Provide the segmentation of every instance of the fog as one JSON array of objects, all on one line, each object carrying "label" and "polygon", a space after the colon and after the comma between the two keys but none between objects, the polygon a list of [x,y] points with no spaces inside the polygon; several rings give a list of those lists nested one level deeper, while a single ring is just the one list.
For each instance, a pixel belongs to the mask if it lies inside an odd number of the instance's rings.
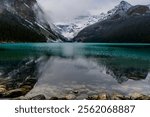
[{"label": "fog", "polygon": [[[82,15],[87,14],[89,10],[91,10],[101,12],[106,12],[111,9],[121,1],[122,0],[37,0],[40,5],[43,9],[49,18],[50,16],[52,20],[53,19],[54,22],[65,21],[71,19],[80,15]],[[150,4],[150,1],[148,0],[125,0],[128,2],[133,5],[140,4]]]}]

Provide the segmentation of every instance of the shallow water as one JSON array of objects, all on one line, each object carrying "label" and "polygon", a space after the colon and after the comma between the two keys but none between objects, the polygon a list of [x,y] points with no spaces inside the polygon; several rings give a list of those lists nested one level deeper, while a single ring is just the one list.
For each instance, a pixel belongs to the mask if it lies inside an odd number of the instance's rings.
[{"label": "shallow water", "polygon": [[35,59],[40,61],[37,66],[38,72],[37,74],[38,80],[34,87],[26,96],[30,96],[40,94],[44,94],[49,97],[50,96],[63,96],[77,90],[79,93],[78,97],[81,98],[87,95],[92,95],[105,90],[109,92],[120,92],[124,94],[128,94],[134,92],[139,92],[145,94],[150,94],[150,44],[95,44],[91,43],[87,44],[77,43],[64,43],[66,44],[58,43],[49,44],[47,43],[35,43],[37,44],[29,43],[23,44],[0,44],[0,75],[4,74],[6,71],[17,68],[17,65],[20,64],[24,60],[30,60]]}]

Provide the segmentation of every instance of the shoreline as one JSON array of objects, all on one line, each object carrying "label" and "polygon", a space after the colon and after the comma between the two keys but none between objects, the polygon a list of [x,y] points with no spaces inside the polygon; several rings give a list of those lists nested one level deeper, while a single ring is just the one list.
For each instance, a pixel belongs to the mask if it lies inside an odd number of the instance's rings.
[{"label": "shoreline", "polygon": [[33,96],[26,96],[26,94],[32,90],[31,86],[29,86],[27,85],[17,89],[14,89],[7,91],[3,85],[3,88],[1,84],[0,89],[0,100],[150,100],[150,95],[145,95],[141,93],[137,92],[133,93],[131,93],[128,95],[123,95],[122,93],[114,92],[110,93],[103,91],[105,92],[101,92],[97,94],[91,95],[81,94],[79,95],[78,91],[74,91],[71,93],[67,94],[64,96],[58,96],[46,97],[45,95],[41,94]]},{"label": "shoreline", "polygon": [[95,94],[88,94],[80,92],[80,88],[77,90],[72,90],[71,92],[64,94],[66,95],[60,96],[56,96],[46,97],[45,95],[41,94],[39,94],[31,96],[27,96],[28,93],[33,89],[34,89],[34,85],[35,85],[38,79],[37,78],[33,78],[29,77],[25,79],[24,82],[21,83],[19,87],[15,88],[11,88],[6,86],[6,83],[10,84],[6,81],[0,81],[0,100],[150,100],[150,94],[148,95],[142,94],[141,92],[137,92],[131,93],[127,95],[121,93],[116,91],[114,92],[110,92],[103,90],[100,89],[100,92],[99,92]]}]

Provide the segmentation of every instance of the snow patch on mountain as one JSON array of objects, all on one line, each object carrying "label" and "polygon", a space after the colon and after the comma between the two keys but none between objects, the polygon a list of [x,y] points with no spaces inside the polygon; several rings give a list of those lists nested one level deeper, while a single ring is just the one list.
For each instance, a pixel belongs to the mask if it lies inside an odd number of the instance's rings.
[{"label": "snow patch on mountain", "polygon": [[70,39],[77,35],[79,31],[80,31],[84,28],[97,22],[105,19],[105,15],[106,14],[102,13],[98,15],[88,15],[80,16],[69,22],[58,22],[54,24],[58,27],[57,31],[61,33],[61,34],[69,39]]},{"label": "snow patch on mountain", "polygon": [[101,13],[101,11],[99,11],[99,14],[91,14],[90,10],[89,13],[89,15],[80,16],[69,22],[58,22],[54,24],[57,26],[57,31],[69,39],[71,39],[77,35],[80,31],[86,27],[91,25],[99,21],[101,21],[109,18],[115,14],[119,14],[119,15],[123,16],[127,10],[131,7],[132,7],[132,5],[124,1],[121,1],[119,5],[115,6],[116,7],[106,13]]},{"label": "snow patch on mountain", "polygon": [[119,14],[120,16],[124,16],[128,9],[132,7],[132,5],[125,1],[121,1],[119,5],[116,6],[112,9],[107,12],[108,16],[108,18],[113,16],[114,15]]},{"label": "snow patch on mountain", "polygon": [[[70,21],[66,22],[58,22],[54,23],[56,27],[55,30],[58,30],[56,31],[60,33],[65,37],[66,37],[70,40],[76,36],[80,31],[86,27],[91,25],[100,21],[102,21],[106,19],[116,19],[122,17],[126,17],[127,15],[127,11],[132,7],[134,7],[131,4],[125,1],[122,1],[112,9],[110,10],[106,13],[101,13],[101,11],[100,10],[96,10],[97,13],[96,14],[91,10],[88,15],[79,16]],[[148,5],[147,5],[150,9],[150,4]]]}]

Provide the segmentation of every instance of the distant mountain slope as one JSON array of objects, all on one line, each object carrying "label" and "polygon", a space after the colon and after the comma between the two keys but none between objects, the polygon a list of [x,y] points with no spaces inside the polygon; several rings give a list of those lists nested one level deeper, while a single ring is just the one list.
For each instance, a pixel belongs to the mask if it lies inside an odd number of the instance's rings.
[{"label": "distant mountain slope", "polygon": [[111,10],[107,12],[109,13],[104,14],[106,13],[100,13],[96,15],[94,14],[90,14],[89,12],[89,15],[79,16],[73,20],[68,22],[58,22],[54,24],[58,27],[58,32],[59,32],[64,36],[70,39],[71,39],[77,35],[80,31],[86,27],[91,25],[100,21],[102,21],[109,18],[114,17],[116,17],[113,15],[117,12],[120,15],[124,15],[124,11],[125,13],[132,5],[124,1],[122,1],[119,5],[115,6],[116,7]]},{"label": "distant mountain slope", "polygon": [[98,22],[97,23],[87,27],[80,32],[79,33],[73,40],[75,41],[82,42],[94,42],[113,43],[150,43],[150,9],[148,6],[140,5],[132,6],[128,3],[124,1],[122,1],[115,9],[108,12],[110,14],[105,20]]},{"label": "distant mountain slope", "polygon": [[64,36],[70,39],[71,39],[77,35],[79,31],[80,31],[86,27],[95,23],[99,21],[99,20],[103,20],[105,18],[105,14],[102,13],[98,15],[91,15],[79,16],[73,20],[68,22],[58,22],[54,24],[56,25],[58,29],[57,31],[59,32]]},{"label": "distant mountain slope", "polygon": [[59,39],[66,40],[62,36],[52,30],[50,26],[46,20],[44,14],[42,10],[39,6],[36,0],[1,0],[0,3],[0,42],[39,42],[56,41]]}]

